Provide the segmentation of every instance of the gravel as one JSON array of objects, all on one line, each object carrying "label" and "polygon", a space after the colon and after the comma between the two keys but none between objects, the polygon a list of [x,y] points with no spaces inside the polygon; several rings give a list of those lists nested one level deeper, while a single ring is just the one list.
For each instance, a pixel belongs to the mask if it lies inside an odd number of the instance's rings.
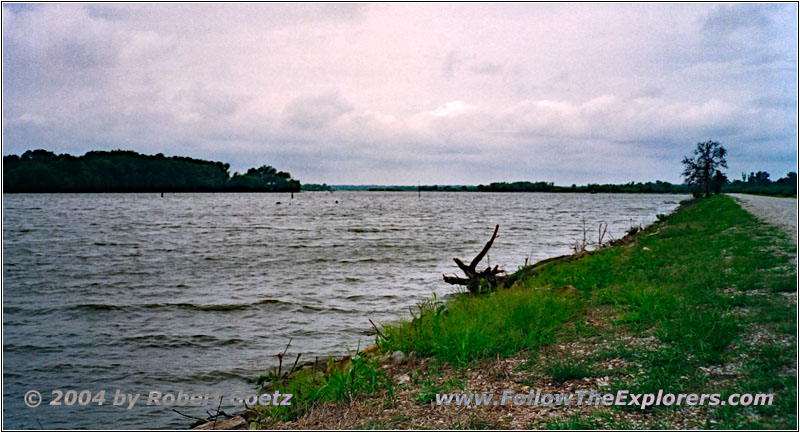
[{"label": "gravel", "polygon": [[[739,194],[728,194],[732,197],[746,210],[761,220],[767,223],[778,227],[788,233],[795,242],[798,238],[798,203],[796,198],[790,198],[774,197]],[[796,266],[797,263],[797,257],[796,255],[791,259]]]},{"label": "gravel", "polygon": [[763,221],[779,227],[789,234],[793,239],[797,239],[798,233],[798,227],[797,198],[792,198],[772,197],[741,194],[728,194],[737,200],[742,207]]}]

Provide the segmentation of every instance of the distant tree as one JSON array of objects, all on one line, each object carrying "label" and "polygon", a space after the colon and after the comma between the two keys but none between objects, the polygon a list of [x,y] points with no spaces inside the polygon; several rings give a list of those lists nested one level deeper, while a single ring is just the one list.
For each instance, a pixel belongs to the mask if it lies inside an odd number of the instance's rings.
[{"label": "distant tree", "polygon": [[796,187],[797,181],[797,173],[795,172],[790,172],[788,173],[787,173],[786,177],[778,179],[777,183],[789,185],[795,185]]},{"label": "distant tree", "polygon": [[723,186],[727,185],[729,182],[727,177],[721,171],[717,170],[711,180],[713,192],[716,194],[720,194],[722,190]]},{"label": "distant tree", "polygon": [[747,183],[758,185],[768,185],[771,183],[770,179],[770,173],[763,171],[759,171],[755,173],[751,172],[747,179]]},{"label": "distant tree", "polygon": [[682,162],[684,166],[683,175],[687,184],[703,192],[706,197],[710,197],[712,189],[712,177],[719,167],[727,168],[727,163],[724,157],[727,153],[726,149],[717,142],[711,141],[698,143],[694,152],[695,158],[684,157]]}]

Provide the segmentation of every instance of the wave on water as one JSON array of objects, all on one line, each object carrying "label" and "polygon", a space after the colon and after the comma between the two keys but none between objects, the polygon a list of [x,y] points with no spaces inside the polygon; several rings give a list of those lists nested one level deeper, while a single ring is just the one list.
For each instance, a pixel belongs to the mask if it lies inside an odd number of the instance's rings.
[{"label": "wave on water", "polygon": [[324,307],[316,306],[304,305],[299,308],[300,313],[301,312],[329,313],[343,313],[347,314],[358,313],[357,310],[337,308],[338,307]]},{"label": "wave on water", "polygon": [[244,381],[250,382],[254,381],[254,377],[252,375],[252,371],[244,369],[234,369],[230,370],[215,370],[200,372],[196,372],[192,374],[177,376],[180,381],[186,381],[192,383],[196,382],[199,383],[207,383],[216,382],[222,379],[240,379]]},{"label": "wave on water", "polygon": [[105,304],[81,304],[69,307],[70,310],[81,311],[104,311],[127,310],[133,311],[137,310],[166,309],[175,309],[201,311],[234,311],[251,309],[266,305],[295,305],[294,303],[275,299],[265,299],[252,303],[230,304],[204,304],[182,303],[160,303],[138,304],[121,305]]},{"label": "wave on water", "polygon": [[245,340],[237,338],[219,338],[209,335],[188,335],[184,336],[176,335],[152,334],[154,335],[140,335],[122,338],[122,341],[126,343],[132,343],[142,347],[172,348],[185,347],[216,347],[243,344]]},{"label": "wave on water", "polygon": [[401,227],[389,227],[384,227],[378,228],[372,227],[368,228],[358,227],[352,227],[347,229],[348,232],[355,233],[372,233],[391,232],[404,231],[408,229]]}]

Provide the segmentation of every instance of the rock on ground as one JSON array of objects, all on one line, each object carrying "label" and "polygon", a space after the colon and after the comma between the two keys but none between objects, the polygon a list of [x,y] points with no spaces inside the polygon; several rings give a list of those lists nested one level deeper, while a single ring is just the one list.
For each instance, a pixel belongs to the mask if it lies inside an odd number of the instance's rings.
[{"label": "rock on ground", "polygon": [[392,364],[397,365],[401,364],[403,361],[405,357],[404,353],[400,351],[396,351],[391,354],[390,359]]}]

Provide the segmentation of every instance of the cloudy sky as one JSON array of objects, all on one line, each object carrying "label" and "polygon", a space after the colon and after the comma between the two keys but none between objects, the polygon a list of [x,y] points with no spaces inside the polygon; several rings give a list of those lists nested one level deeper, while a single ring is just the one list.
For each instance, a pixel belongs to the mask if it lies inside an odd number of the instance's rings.
[{"label": "cloudy sky", "polygon": [[110,4],[4,4],[2,8],[2,132],[4,156],[35,148],[79,154],[96,149],[125,149],[226,161],[237,171],[268,163],[306,182],[365,184],[471,184],[495,181],[546,180],[560,184],[657,180],[680,181],[681,161],[698,141],[717,140],[729,149],[729,176],[737,179],[742,171],[768,170],[775,179],[795,169],[797,159],[798,7],[794,4]]}]

